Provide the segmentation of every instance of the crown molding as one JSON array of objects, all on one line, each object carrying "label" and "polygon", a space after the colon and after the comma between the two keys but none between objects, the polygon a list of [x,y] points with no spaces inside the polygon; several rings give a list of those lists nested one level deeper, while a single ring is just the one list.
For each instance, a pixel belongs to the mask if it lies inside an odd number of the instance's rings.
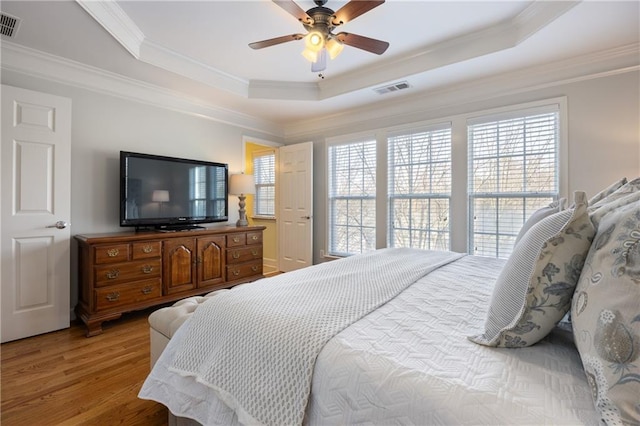
[{"label": "crown molding", "polygon": [[77,3],[91,16],[128,51],[138,60],[140,57],[140,49],[145,37],[143,33],[125,12],[119,7],[115,1],[76,0]]},{"label": "crown molding", "polygon": [[520,13],[495,25],[419,49],[401,57],[349,72],[315,83],[301,83],[281,81],[247,80],[229,74],[171,50],[148,39],[115,1],[76,0],[86,11],[137,59],[202,83],[246,98],[280,100],[323,100],[388,82],[516,46],[527,38],[553,21],[581,1],[535,1]]},{"label": "crown molding", "polygon": [[358,89],[363,89],[431,70],[455,63],[514,47],[558,18],[581,2],[577,1],[563,2],[535,1],[523,11],[512,18],[488,27],[431,45],[423,47],[409,54],[392,61],[382,62],[366,68],[366,73],[356,70],[318,83],[321,91],[320,99],[326,99]]},{"label": "crown molding", "polygon": [[91,66],[36,50],[3,40],[1,49],[2,53],[1,69],[18,73],[41,79],[133,101],[239,127],[245,129],[260,132],[281,138],[283,134],[282,127],[263,119],[216,106],[197,99],[189,98],[177,92],[129,78]]},{"label": "crown molding", "polygon": [[221,89],[242,97],[247,98],[249,89],[249,82],[245,80],[224,72],[164,47],[147,39],[145,39],[141,46],[141,52],[140,61],[147,63],[218,89]]},{"label": "crown molding", "polygon": [[552,87],[640,70],[640,43],[634,43],[624,46],[527,68],[437,89],[425,91],[408,96],[401,96],[365,107],[337,112],[333,115],[298,121],[286,125],[284,130],[285,140],[291,142],[351,133],[360,129],[378,129],[400,124],[424,121],[426,117],[437,117],[445,110],[458,109],[465,105],[490,99]]}]

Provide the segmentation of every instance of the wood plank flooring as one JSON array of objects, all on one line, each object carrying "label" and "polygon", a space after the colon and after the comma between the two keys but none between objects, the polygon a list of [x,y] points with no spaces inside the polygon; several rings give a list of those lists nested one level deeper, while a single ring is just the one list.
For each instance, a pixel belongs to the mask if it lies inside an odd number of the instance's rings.
[{"label": "wood plank flooring", "polygon": [[104,323],[104,334],[89,338],[84,337],[84,326],[77,322],[67,329],[0,345],[1,359],[1,426],[29,425],[167,425],[167,409],[158,403],[138,399],[137,394],[149,370],[149,333],[147,319],[152,309],[123,315],[121,319]]}]

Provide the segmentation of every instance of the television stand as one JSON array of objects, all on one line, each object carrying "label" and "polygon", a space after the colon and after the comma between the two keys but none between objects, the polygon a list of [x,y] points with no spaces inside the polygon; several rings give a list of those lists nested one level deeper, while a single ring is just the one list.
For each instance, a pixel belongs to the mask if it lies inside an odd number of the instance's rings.
[{"label": "television stand", "polygon": [[205,227],[196,225],[170,225],[166,226],[158,227],[157,230],[159,232],[174,232],[185,231],[202,230],[206,229]]},{"label": "television stand", "polygon": [[78,246],[78,302],[75,313],[87,325],[87,336],[101,334],[103,322],[119,318],[122,313],[144,309],[192,296],[205,294],[218,289],[231,287],[241,283],[258,280],[263,277],[263,226],[233,227],[228,226],[181,232],[166,233],[158,232],[126,232],[75,236]]}]

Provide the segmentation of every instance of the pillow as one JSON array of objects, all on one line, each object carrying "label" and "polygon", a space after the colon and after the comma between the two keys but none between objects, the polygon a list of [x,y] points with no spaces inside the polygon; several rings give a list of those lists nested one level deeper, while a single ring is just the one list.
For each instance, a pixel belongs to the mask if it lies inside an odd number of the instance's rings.
[{"label": "pillow", "polygon": [[588,216],[586,196],[585,192],[575,192],[575,208],[561,211],[544,219],[532,227],[515,247],[496,282],[491,300],[483,334],[469,337],[472,342],[488,346],[511,347],[522,347],[532,345],[545,337],[570,309],[571,299],[595,230]]},{"label": "pillow", "polygon": [[609,213],[622,207],[629,204],[640,201],[640,191],[628,193],[621,197],[617,199],[606,204],[602,205],[589,213],[592,222],[597,229],[599,224],[603,217]]},{"label": "pillow", "polygon": [[547,206],[539,209],[534,212],[527,220],[524,224],[516,238],[515,243],[516,245],[527,231],[534,225],[539,222],[546,217],[558,212],[564,210],[566,205],[566,198],[561,198],[561,199],[554,201]]},{"label": "pillow", "polygon": [[622,186],[627,183],[627,178],[623,176],[623,178],[613,183],[589,199],[589,206],[590,206],[598,202],[612,193]]},{"label": "pillow", "polygon": [[605,424],[640,424],[640,202],[634,202],[610,212],[603,217],[587,257],[572,303],[572,316],[574,337],[592,392],[595,405]]},{"label": "pillow", "polygon": [[590,209],[593,210],[602,206],[608,203],[612,202],[629,194],[635,192],[640,191],[640,177],[626,183],[610,194],[606,196],[592,205],[590,203]]}]

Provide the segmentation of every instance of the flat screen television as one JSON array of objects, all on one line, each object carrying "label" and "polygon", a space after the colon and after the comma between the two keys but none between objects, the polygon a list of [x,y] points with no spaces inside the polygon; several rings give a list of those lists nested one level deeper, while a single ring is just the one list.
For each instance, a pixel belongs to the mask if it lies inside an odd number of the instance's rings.
[{"label": "flat screen television", "polygon": [[202,228],[197,224],[228,221],[228,165],[223,163],[178,158],[121,151],[120,156],[120,226],[135,226],[137,230],[148,229],[165,230],[169,231]]}]

